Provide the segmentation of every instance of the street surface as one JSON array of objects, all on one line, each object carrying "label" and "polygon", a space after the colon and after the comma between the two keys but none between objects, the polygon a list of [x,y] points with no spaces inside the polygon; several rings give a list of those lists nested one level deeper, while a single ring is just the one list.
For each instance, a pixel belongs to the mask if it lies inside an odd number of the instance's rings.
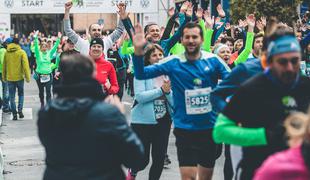
[{"label": "street surface", "polygon": [[[37,120],[37,113],[40,106],[37,86],[33,79],[30,84],[25,83],[25,95],[24,110],[25,118],[17,121],[12,121],[11,115],[5,114],[0,115],[3,121],[2,125],[0,128],[0,145],[5,156],[4,158],[5,164],[5,180],[38,180],[42,179],[45,166],[44,160],[45,154],[43,147],[40,143],[37,134],[37,128],[36,124]],[[178,167],[174,136],[171,131],[169,142],[168,153],[172,163],[168,167],[164,169],[161,178],[163,180],[179,180],[180,178]],[[213,179],[216,180],[223,180],[223,173],[224,159],[222,155],[216,163]],[[126,95],[123,100],[126,108],[126,114],[128,121],[130,117],[130,110],[132,98]],[[137,180],[147,180],[149,167],[149,165],[145,170],[138,173]]]}]

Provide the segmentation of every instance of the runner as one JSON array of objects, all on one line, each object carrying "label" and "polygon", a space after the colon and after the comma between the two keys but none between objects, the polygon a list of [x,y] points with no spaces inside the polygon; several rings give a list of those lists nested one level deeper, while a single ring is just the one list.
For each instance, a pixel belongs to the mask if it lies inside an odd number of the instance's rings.
[{"label": "runner", "polygon": [[41,106],[41,108],[43,108],[45,104],[44,99],[44,90],[45,88],[46,96],[46,102],[49,102],[51,99],[51,91],[53,79],[52,70],[52,65],[53,67],[51,60],[57,49],[59,44],[60,44],[61,35],[59,32],[58,37],[58,38],[55,44],[51,50],[48,50],[47,45],[47,43],[41,41],[40,45],[39,42],[38,35],[39,31],[36,31],[35,35],[34,36],[34,43],[36,62],[37,66],[35,70],[34,76],[33,76],[37,83],[39,90],[39,95]]},{"label": "runner", "polygon": [[94,61],[96,64],[96,78],[103,87],[103,89],[107,94],[111,95],[115,95],[118,93],[119,89],[119,85],[118,85],[116,72],[112,63],[106,60],[103,52],[104,48],[103,40],[100,38],[95,38],[91,40],[90,45],[90,56]]},{"label": "runner", "polygon": [[[161,76],[156,78],[147,80],[140,80],[134,79],[135,99],[132,111],[131,112],[131,127],[141,140],[145,150],[144,161],[138,169],[129,169],[128,173],[127,180],[133,180],[137,175],[138,171],[145,169],[149,162],[150,152],[152,157],[152,164],[149,173],[149,180],[159,180],[164,166],[165,155],[167,149],[171,125],[172,107],[172,95],[170,81]],[[146,67],[150,65],[158,63],[163,57],[163,50],[158,44],[148,45],[146,49],[144,63]]]},{"label": "runner", "polygon": [[[85,55],[89,55],[89,47],[90,43],[89,40],[86,40],[82,38],[71,28],[70,17],[69,12],[70,14],[70,9],[72,8],[73,4],[72,2],[68,2],[65,4],[64,25],[64,29],[65,33],[68,37],[75,45],[77,49],[81,54]],[[102,37],[102,27],[98,24],[91,24],[89,28],[89,31],[91,39],[96,38],[102,38],[104,43],[104,48],[103,52],[105,56],[106,59],[107,57],[107,50],[113,47],[114,42],[118,40],[121,36],[123,32],[124,28],[122,21],[119,21],[119,23],[117,27],[113,32],[113,33],[106,37]],[[126,7],[124,3],[119,3],[117,7],[119,9],[118,13],[121,19],[126,22],[126,19],[128,15],[126,11]]]},{"label": "runner", "polygon": [[[266,55],[269,69],[268,67],[263,73],[256,76],[242,86],[232,98],[223,111],[218,117],[215,128],[213,132],[213,138],[218,143],[223,142],[227,144],[233,144],[243,146],[243,152],[242,159],[239,165],[241,172],[240,179],[252,179],[255,171],[261,164],[263,160],[273,153],[287,148],[284,141],[284,132],[282,124],[284,120],[291,112],[297,111],[306,111],[309,105],[310,99],[310,80],[303,76],[299,75],[300,62],[301,58],[301,48],[293,33],[287,29],[280,29],[267,39],[268,46]],[[240,124],[242,127],[237,126]]]},{"label": "runner", "polygon": [[223,60],[212,54],[200,50],[203,42],[203,33],[201,27],[194,23],[187,23],[181,33],[182,34],[181,43],[185,46],[186,52],[180,55],[167,57],[158,64],[144,67],[143,60],[144,51],[143,51],[146,41],[144,34],[140,25],[135,28],[135,34],[133,37],[133,42],[135,49],[135,55],[133,59],[135,75],[136,79],[149,79],[164,75],[168,75],[172,86],[175,113],[173,117],[174,127],[175,125],[174,133],[176,137],[176,143],[180,170],[182,179],[194,179],[198,176],[201,179],[211,179],[215,162],[217,146],[212,139],[212,129],[215,123],[215,114],[212,110],[211,102],[209,100],[210,91],[217,85],[219,79],[224,78],[229,74],[230,70]]}]

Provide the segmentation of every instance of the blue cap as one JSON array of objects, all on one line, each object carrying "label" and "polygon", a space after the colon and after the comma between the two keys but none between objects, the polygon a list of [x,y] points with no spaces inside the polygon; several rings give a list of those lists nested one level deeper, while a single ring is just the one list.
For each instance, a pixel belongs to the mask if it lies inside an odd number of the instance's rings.
[{"label": "blue cap", "polygon": [[270,42],[269,46],[268,44],[267,55],[267,59],[270,59],[270,57],[275,55],[292,52],[301,52],[301,48],[299,43],[295,36],[284,36],[280,38],[275,40],[275,41]]},{"label": "blue cap", "polygon": [[9,44],[13,42],[13,39],[14,38],[10,37],[6,39],[5,42],[7,44]]}]

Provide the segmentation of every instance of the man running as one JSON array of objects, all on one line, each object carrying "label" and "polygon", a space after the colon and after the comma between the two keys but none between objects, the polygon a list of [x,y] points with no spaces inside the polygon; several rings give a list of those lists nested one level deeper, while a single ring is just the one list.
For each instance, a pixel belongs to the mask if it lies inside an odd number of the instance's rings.
[{"label": "man running", "polygon": [[133,42],[135,49],[135,55],[133,59],[135,75],[137,79],[149,79],[163,75],[168,75],[172,85],[175,113],[173,117],[174,127],[175,125],[174,133],[176,137],[176,143],[180,170],[182,179],[195,179],[197,176],[199,180],[211,179],[216,158],[216,150],[217,146],[212,139],[212,130],[215,123],[216,114],[212,110],[212,106],[209,100],[211,90],[217,85],[219,79],[224,78],[229,74],[230,70],[223,60],[213,54],[205,52],[200,50],[203,42],[203,32],[199,25],[189,22],[184,28],[182,32],[181,41],[186,50],[184,54],[177,55],[168,57],[157,64],[145,67],[143,62],[144,48],[146,41],[141,25],[135,28],[135,34],[133,37]]},{"label": "man running", "polygon": [[289,114],[298,111],[307,111],[310,100],[310,79],[299,74],[301,55],[301,49],[299,44],[293,33],[288,29],[279,29],[272,34],[267,41],[268,46],[266,55],[267,59],[268,67],[264,72],[256,76],[244,84],[240,88],[232,98],[218,118],[213,133],[214,140],[218,143],[233,144],[243,146],[243,156],[239,165],[241,169],[241,180],[245,180],[252,179],[254,172],[269,155],[287,148],[284,139],[284,130],[282,123]]}]

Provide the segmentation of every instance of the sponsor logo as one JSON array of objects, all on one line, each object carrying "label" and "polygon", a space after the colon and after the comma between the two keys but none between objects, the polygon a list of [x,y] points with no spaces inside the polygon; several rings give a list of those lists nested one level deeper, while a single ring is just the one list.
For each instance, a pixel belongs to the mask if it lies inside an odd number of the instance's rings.
[{"label": "sponsor logo", "polygon": [[144,8],[148,8],[150,4],[150,1],[148,0],[140,0],[140,5]]},{"label": "sponsor logo", "polygon": [[14,5],[14,0],[6,0],[4,1],[5,7],[10,8],[12,8]]}]

